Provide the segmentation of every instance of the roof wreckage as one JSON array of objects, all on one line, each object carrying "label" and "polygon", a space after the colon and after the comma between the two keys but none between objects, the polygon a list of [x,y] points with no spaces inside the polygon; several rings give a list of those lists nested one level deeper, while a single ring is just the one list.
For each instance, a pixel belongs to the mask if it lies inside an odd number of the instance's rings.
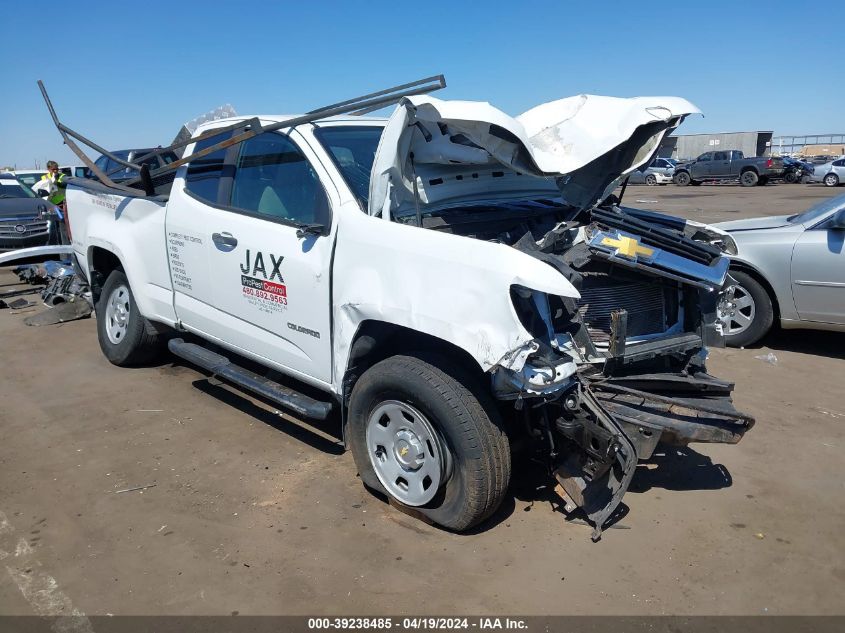
[{"label": "roof wreckage", "polygon": [[[698,109],[684,99],[668,97],[615,98],[583,95],[546,103],[513,118],[486,103],[441,100],[422,94],[443,86],[424,80],[330,106],[299,117],[258,117],[214,122],[199,128],[183,159],[155,172],[139,164],[140,178],[118,185],[99,172],[100,182],[70,180],[68,199],[76,261],[108,315],[114,301],[130,292],[140,320],[194,333],[326,392],[325,408],[258,377],[223,356],[179,339],[170,340],[171,351],[231,381],[303,414],[324,417],[332,406],[343,410],[345,443],[351,447],[363,481],[449,529],[466,529],[490,516],[504,496],[510,474],[509,442],[524,433],[536,444],[560,485],[566,511],[583,510],[598,540],[629,486],[638,460],[650,458],[658,443],[738,442],[754,421],[731,405],[732,384],[707,374],[707,346],[721,346],[732,290],[727,257],[736,247],[725,232],[697,223],[626,207],[611,193],[637,168],[651,161],[662,138]],[[325,270],[309,277],[292,265],[284,268],[286,328],[281,332],[238,303],[215,315],[179,294],[213,305],[228,302],[227,283],[240,290],[245,266],[229,274],[229,262],[245,258],[229,232],[223,249],[215,232],[227,227],[223,212],[247,204],[219,187],[211,221],[203,215],[190,182],[191,162],[267,134],[294,139],[329,194],[329,209],[306,221],[289,216],[267,223],[266,208],[249,209],[256,233],[242,223],[234,229],[246,250],[246,271],[268,232],[279,249],[288,229],[310,245],[286,251],[285,266],[326,244]],[[149,269],[157,253],[171,257],[159,227],[160,245],[131,243],[152,238],[140,225],[154,220],[192,244],[218,244],[199,259],[215,272],[216,298],[201,296],[203,270],[192,270],[189,253],[176,264],[194,286],[190,289]],[[294,160],[240,159],[229,151],[234,183],[259,161],[265,183],[269,167]],[[328,132],[345,129],[372,139],[364,160]],[[389,103],[399,104],[388,120],[357,116]],[[267,331],[302,350],[297,357],[275,350]],[[97,147],[59,122],[44,91],[55,124],[73,149],[71,136]],[[298,292],[314,292],[308,312],[294,303]],[[477,433],[477,449],[468,450],[456,428],[464,433]],[[105,330],[99,342],[113,363],[109,338]],[[456,398],[473,404],[467,409],[447,409]],[[318,296],[322,273],[330,280],[330,290]],[[254,341],[241,332],[253,323],[257,328]],[[120,295],[110,277],[119,273],[124,294]],[[156,185],[173,169],[172,187]],[[408,369],[418,383],[401,383]],[[437,382],[445,400],[426,387]]]}]

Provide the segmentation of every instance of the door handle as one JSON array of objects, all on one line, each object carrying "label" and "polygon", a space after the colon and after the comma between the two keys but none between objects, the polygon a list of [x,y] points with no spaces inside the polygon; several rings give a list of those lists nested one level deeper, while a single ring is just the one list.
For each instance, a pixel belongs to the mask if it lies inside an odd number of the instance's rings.
[{"label": "door handle", "polygon": [[221,233],[212,233],[212,240],[218,249],[224,252],[229,252],[235,249],[239,241],[234,236],[227,232]]}]

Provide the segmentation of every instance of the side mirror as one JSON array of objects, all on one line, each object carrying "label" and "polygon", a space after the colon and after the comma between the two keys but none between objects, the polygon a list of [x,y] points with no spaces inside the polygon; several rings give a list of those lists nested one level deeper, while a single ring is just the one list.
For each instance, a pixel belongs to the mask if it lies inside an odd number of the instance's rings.
[{"label": "side mirror", "polygon": [[50,196],[50,192],[48,190],[40,189],[36,191],[36,195],[40,197],[45,198]]},{"label": "side mirror", "polygon": [[833,215],[830,228],[840,230],[845,229],[845,208],[838,211]]}]

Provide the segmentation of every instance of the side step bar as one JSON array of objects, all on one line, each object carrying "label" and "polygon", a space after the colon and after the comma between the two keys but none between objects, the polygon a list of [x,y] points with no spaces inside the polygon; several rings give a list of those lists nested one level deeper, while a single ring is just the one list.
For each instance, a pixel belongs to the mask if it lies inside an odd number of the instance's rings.
[{"label": "side step bar", "polygon": [[228,358],[195,344],[186,342],[179,337],[168,341],[168,348],[175,355],[210,372],[214,375],[245,389],[260,395],[280,406],[304,417],[323,420],[327,417],[332,408],[332,403],[319,401],[232,363]]}]

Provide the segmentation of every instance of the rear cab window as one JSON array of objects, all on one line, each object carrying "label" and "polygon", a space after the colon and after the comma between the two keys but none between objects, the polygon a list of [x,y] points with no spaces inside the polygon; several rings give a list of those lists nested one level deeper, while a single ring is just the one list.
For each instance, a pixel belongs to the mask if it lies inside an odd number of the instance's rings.
[{"label": "rear cab window", "polygon": [[[185,177],[185,190],[195,197],[203,201],[217,204],[223,199],[228,200],[228,191],[231,186],[231,168],[226,169],[225,164],[226,155],[228,150],[224,148],[202,157],[190,160]],[[192,153],[193,154],[217,144],[231,137],[231,131],[205,139],[196,143]],[[221,195],[221,184],[225,190]]]}]

